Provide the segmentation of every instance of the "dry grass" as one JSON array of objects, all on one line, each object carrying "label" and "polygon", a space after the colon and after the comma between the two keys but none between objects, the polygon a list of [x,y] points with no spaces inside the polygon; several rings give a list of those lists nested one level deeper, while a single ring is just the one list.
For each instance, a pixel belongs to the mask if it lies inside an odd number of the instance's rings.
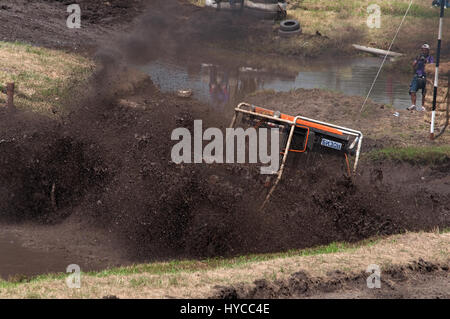
[{"label": "dry grass", "polygon": [[441,234],[437,233],[409,233],[387,237],[369,245],[364,245],[358,248],[349,248],[342,252],[304,256],[294,256],[270,259],[265,261],[253,262],[206,270],[153,273],[133,273],[132,267],[124,268],[119,272],[106,276],[99,276],[98,274],[82,275],[82,289],[70,289],[66,287],[64,277],[34,281],[22,284],[0,284],[0,298],[100,298],[107,295],[113,295],[123,298],[165,298],[169,297],[188,298],[204,298],[212,295],[215,285],[230,285],[238,283],[250,283],[257,279],[266,278],[271,280],[285,278],[295,272],[302,270],[315,277],[324,277],[329,271],[338,270],[356,273],[363,271],[371,264],[378,264],[381,268],[396,265],[403,265],[420,258],[435,263],[449,263],[450,232]]},{"label": "dry grass", "polygon": [[[342,1],[308,0],[298,1],[291,1],[289,13],[292,18],[296,18],[301,22],[306,33],[313,34],[317,30],[332,39],[353,37],[358,33],[362,38],[357,40],[362,44],[387,49],[394,35],[409,4],[409,0],[390,1],[386,0],[346,0]],[[430,1],[415,1],[402,28],[394,45],[393,49],[408,54],[411,49],[416,53],[418,47],[424,41],[433,41],[436,37],[438,10],[430,7]],[[366,23],[368,16],[367,7],[372,4],[378,4],[381,9],[381,27],[370,29]]]},{"label": "dry grass", "polygon": [[[94,66],[92,61],[76,55],[48,49],[36,47],[27,44],[0,42],[0,86],[5,86],[7,82],[16,82],[16,87],[15,104],[17,108],[30,110],[43,113],[50,114],[52,110],[58,110],[62,99],[69,93],[70,85],[74,82],[82,81],[90,75]],[[5,95],[0,93],[0,103],[5,102]]]}]

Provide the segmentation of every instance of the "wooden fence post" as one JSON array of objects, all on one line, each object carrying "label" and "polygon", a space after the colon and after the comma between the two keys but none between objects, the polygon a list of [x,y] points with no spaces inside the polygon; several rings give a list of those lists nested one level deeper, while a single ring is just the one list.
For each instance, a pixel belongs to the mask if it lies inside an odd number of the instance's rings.
[{"label": "wooden fence post", "polygon": [[15,110],[14,101],[14,93],[15,83],[7,83],[7,87],[6,91],[7,95],[7,103],[6,105],[9,110]]}]

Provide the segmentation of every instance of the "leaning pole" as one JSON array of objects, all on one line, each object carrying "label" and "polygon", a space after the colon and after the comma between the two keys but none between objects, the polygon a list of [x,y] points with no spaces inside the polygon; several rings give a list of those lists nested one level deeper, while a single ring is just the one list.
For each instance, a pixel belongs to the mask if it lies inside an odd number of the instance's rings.
[{"label": "leaning pole", "polygon": [[441,45],[442,33],[444,13],[445,0],[441,0],[440,3],[441,3],[440,14],[439,28],[438,37],[437,53],[435,73],[434,86],[433,94],[432,113],[431,120],[430,135],[430,139],[434,139],[435,112],[436,111],[437,95],[439,75],[440,54],[441,50]]}]

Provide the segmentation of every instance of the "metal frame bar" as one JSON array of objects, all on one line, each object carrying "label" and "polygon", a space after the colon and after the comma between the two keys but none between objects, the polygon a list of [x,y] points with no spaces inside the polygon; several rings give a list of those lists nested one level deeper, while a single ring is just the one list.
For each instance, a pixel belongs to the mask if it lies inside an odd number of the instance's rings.
[{"label": "metal frame bar", "polygon": [[267,195],[260,209],[260,210],[264,209],[265,206],[269,200],[272,194],[278,185],[281,179],[282,175],[284,171],[285,165],[289,151],[296,125],[295,125],[298,118],[297,116],[291,126],[291,127],[285,150],[288,150],[284,152],[282,161],[278,174],[277,178],[274,184]]},{"label": "metal frame bar", "polygon": [[358,144],[355,156],[355,161],[353,171],[355,175],[358,166],[363,137],[362,132],[348,128],[340,126],[325,122],[319,121],[305,117],[301,116],[296,116],[294,120],[295,121],[291,121],[268,115],[242,109],[243,106],[252,107],[257,107],[257,106],[242,102],[235,109],[235,113],[231,122],[230,127],[233,128],[236,122],[238,113],[242,113],[256,116],[273,120],[291,125],[297,124],[297,120],[299,119],[307,121],[314,123],[323,125],[340,130],[344,134],[350,135],[356,137],[352,144],[349,146],[352,150],[356,143]]}]

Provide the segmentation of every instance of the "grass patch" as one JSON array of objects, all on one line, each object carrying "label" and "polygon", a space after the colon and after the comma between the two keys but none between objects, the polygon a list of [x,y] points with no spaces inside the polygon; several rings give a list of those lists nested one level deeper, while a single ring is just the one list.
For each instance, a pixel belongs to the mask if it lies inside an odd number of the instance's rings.
[{"label": "grass patch", "polygon": [[450,146],[441,146],[425,147],[409,146],[411,147],[399,148],[391,147],[373,151],[367,155],[371,160],[376,161],[382,161],[387,160],[397,162],[407,162],[413,164],[429,165],[433,165],[447,163],[450,161]]},{"label": "grass patch", "polygon": [[[0,91],[4,91],[4,86],[9,82],[15,82],[16,86],[15,99],[15,104],[18,109],[29,110],[46,114],[51,115],[53,111],[61,111],[61,101],[65,98],[69,96],[71,88],[74,82],[80,82],[86,80],[92,73],[94,66],[93,62],[83,57],[73,54],[66,53],[61,51],[42,48],[18,42],[13,43],[0,41]],[[6,96],[0,93],[0,100],[6,101]]]}]

